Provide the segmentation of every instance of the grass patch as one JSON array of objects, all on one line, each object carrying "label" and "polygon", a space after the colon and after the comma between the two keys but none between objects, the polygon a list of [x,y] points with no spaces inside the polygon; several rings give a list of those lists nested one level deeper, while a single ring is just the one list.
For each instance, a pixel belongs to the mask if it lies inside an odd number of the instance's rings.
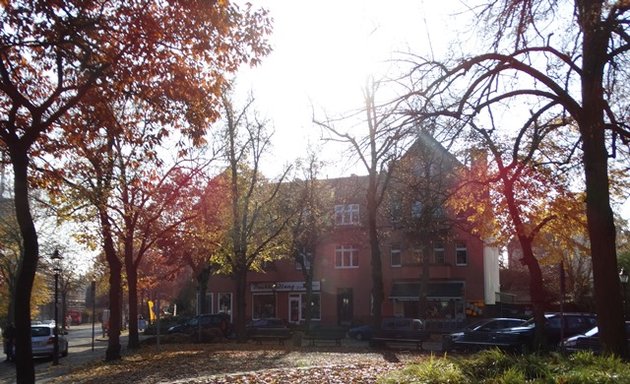
[{"label": "grass patch", "polygon": [[617,383],[630,384],[630,365],[618,358],[597,356],[589,352],[580,352],[567,357],[557,354],[516,356],[494,349],[480,352],[471,356],[461,357],[453,357],[449,356],[439,357],[433,356],[425,361],[414,363],[399,371],[392,372],[379,379],[379,384],[487,384],[600,384]]}]

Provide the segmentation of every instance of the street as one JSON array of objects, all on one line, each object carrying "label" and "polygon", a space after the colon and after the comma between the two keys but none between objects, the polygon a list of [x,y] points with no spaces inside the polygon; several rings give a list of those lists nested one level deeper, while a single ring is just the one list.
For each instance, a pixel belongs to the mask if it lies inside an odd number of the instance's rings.
[{"label": "street", "polygon": [[[59,357],[59,366],[53,366],[51,358],[35,359],[36,383],[44,383],[55,377],[62,375],[77,366],[93,360],[104,359],[107,346],[107,338],[103,338],[102,336],[100,323],[95,323],[95,330],[94,350],[92,350],[92,324],[86,324],[71,326],[66,336],[69,342],[69,355],[66,357]],[[2,362],[0,365],[0,383],[15,383],[16,379],[15,365],[12,363]],[[121,336],[121,344],[124,350],[127,342],[127,332],[125,331]],[[1,357],[3,362],[5,356]]]}]

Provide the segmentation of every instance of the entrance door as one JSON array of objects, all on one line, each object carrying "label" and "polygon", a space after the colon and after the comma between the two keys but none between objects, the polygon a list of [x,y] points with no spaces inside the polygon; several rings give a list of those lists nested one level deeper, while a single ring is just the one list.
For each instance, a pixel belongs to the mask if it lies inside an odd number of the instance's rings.
[{"label": "entrance door", "polygon": [[339,325],[348,325],[352,322],[353,314],[353,295],[352,288],[339,288],[337,294],[338,320]]},{"label": "entrance door", "polygon": [[289,323],[296,324],[300,322],[301,314],[301,300],[299,295],[289,295]]}]

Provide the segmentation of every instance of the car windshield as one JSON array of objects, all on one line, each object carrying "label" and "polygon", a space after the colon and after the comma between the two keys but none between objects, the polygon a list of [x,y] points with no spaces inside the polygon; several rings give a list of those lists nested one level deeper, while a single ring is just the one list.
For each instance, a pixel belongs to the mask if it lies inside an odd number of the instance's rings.
[{"label": "car windshield", "polygon": [[31,330],[32,337],[49,336],[50,336],[51,332],[51,328],[47,327],[32,327]]},{"label": "car windshield", "polygon": [[477,321],[472,323],[465,328],[467,330],[474,330],[479,327],[482,326],[487,323],[487,320],[483,319],[485,320],[479,320]]},{"label": "car windshield", "polygon": [[596,336],[598,333],[598,327],[594,327],[585,333],[586,336],[591,337]]}]

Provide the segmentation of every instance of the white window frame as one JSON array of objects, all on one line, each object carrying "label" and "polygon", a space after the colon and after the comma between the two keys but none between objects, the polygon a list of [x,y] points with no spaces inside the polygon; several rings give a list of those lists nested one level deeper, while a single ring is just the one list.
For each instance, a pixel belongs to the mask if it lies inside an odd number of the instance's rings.
[{"label": "white window frame", "polygon": [[[229,314],[230,318],[231,322],[233,318],[233,304],[234,306],[233,299],[233,293],[231,292],[221,292],[217,294],[217,313],[225,313]],[[228,295],[230,299],[230,307],[227,312],[225,311],[220,307],[221,303],[221,299],[223,295]]]},{"label": "white window frame", "polygon": [[[303,306],[305,300],[306,294],[307,293],[299,293],[299,294],[290,294],[290,298],[293,295],[293,297],[299,296],[299,304],[300,302],[299,311],[299,317],[300,321],[304,321],[305,319],[305,315],[304,317],[305,312]],[[319,292],[312,292],[312,297],[316,297],[315,296],[319,297],[319,316],[317,317],[312,316],[311,320],[320,321],[321,319],[322,302],[321,301],[321,293]]]},{"label": "white window frame", "polygon": [[[466,242],[462,241],[458,241],[456,242],[455,255],[455,262],[457,266],[464,266],[468,265],[468,254]],[[465,262],[460,262],[459,253],[461,252],[465,252]]]},{"label": "white window frame", "polygon": [[214,293],[212,292],[207,292],[206,295],[205,299],[207,304],[208,312],[208,313],[213,314],[214,312]]},{"label": "white window frame", "polygon": [[[436,242],[433,249],[433,260],[434,264],[436,264],[441,265],[446,264],[446,257],[445,244],[442,242]],[[439,251],[442,255],[442,259],[439,263],[437,259],[437,254]]]},{"label": "white window frame", "polygon": [[[390,266],[393,267],[402,267],[402,251],[399,246],[392,246],[390,250]],[[397,253],[398,255],[398,262],[396,265],[394,262],[394,254]]]},{"label": "white window frame", "polygon": [[344,205],[335,205],[335,225],[355,225],[359,223],[359,204],[346,204]]},{"label": "white window frame", "polygon": [[[336,269],[346,269],[359,268],[358,249],[355,245],[338,245],[335,249],[334,261]],[[349,252],[349,258],[350,262],[349,265],[345,265],[345,257],[347,252]],[[341,263],[337,264],[338,259]],[[354,264],[356,260],[356,266]]]},{"label": "white window frame", "polygon": [[[310,261],[308,256],[311,256],[312,254],[311,252],[307,252],[304,248],[300,251],[300,255],[302,258],[303,262],[306,269],[309,270],[311,269]],[[296,270],[302,270],[302,264],[296,261],[295,263],[296,267]]]}]

